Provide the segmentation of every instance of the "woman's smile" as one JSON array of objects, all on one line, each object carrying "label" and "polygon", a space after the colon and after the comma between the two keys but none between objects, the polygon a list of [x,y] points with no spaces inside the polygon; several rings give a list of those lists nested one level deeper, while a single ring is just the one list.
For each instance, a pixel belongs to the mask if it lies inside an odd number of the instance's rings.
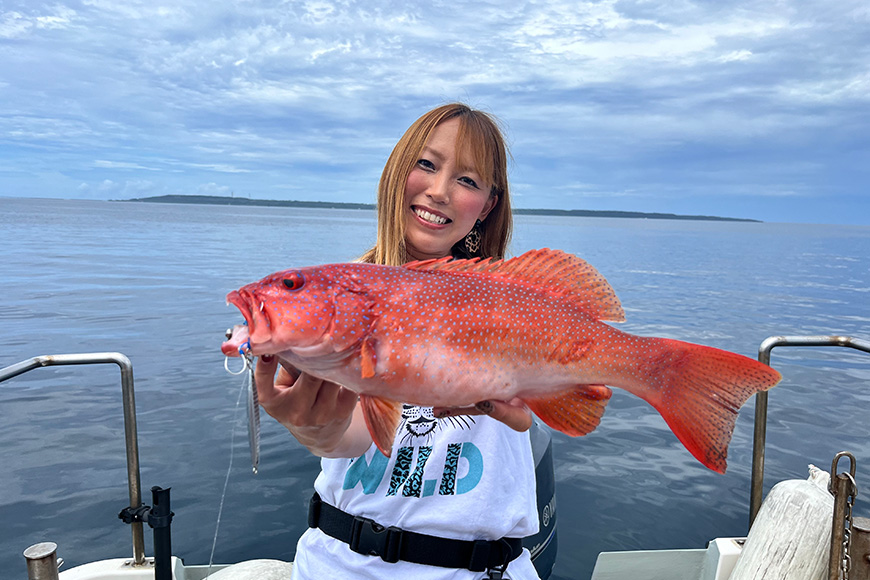
[{"label": "woman's smile", "polygon": [[426,208],[421,206],[412,206],[411,209],[416,214],[419,219],[428,225],[441,226],[452,222],[452,220],[430,208]]}]

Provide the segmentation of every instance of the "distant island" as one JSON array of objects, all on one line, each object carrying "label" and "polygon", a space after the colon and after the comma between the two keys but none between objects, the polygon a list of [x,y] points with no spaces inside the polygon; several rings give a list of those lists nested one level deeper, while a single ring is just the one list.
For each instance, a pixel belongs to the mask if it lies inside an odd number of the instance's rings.
[{"label": "distant island", "polygon": [[[319,201],[271,200],[219,196],[197,195],[164,195],[118,201],[125,201],[155,203],[171,203],[249,206],[299,207],[306,208],[376,210],[375,204]],[[748,222],[760,223],[760,220],[699,215],[683,215],[667,213],[657,213],[623,211],[576,210],[513,208],[514,215],[534,215],[557,216],[655,219]]]}]

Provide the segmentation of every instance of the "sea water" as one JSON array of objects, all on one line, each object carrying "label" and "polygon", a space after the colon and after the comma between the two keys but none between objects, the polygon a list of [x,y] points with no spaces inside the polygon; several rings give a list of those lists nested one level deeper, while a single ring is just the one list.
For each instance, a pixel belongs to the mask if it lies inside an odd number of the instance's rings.
[{"label": "sea water", "polygon": [[[135,379],[143,501],[150,504],[150,486],[172,487],[173,552],[190,564],[207,563],[230,454],[231,431],[236,423],[235,456],[215,554],[216,563],[258,558],[293,559],[297,537],[307,528],[306,508],[320,464],[283,429],[264,415],[259,476],[250,474],[244,418],[235,408],[242,379],[226,373],[219,347],[226,329],[242,320],[236,308],[225,306],[225,293],[279,269],[355,259],[375,241],[375,213],[367,211],[0,198],[0,367],[45,354],[118,351],[132,359]],[[870,338],[870,227],[728,222],[517,216],[511,254],[542,247],[558,248],[585,258],[605,275],[621,299],[628,319],[620,328],[633,333],[699,342],[754,357],[767,336],[835,334]],[[689,455],[654,410],[641,400],[616,389],[599,429],[578,440],[553,432],[559,550],[553,579],[588,578],[599,551],[704,547],[711,537],[746,535],[748,513],[753,403],[749,401],[736,424],[726,476],[710,472]],[[91,560],[131,556],[130,530],[116,516],[128,504],[119,375],[115,365],[42,368],[0,384],[0,575],[24,577],[23,549],[40,541],[56,541],[66,569]],[[765,489],[780,479],[806,478],[808,462],[827,469],[835,453],[846,448],[857,456],[859,485],[870,491],[870,356],[841,349],[775,349],[772,364],[784,374],[783,384],[771,393]],[[855,513],[868,515],[868,501],[859,497]],[[146,552],[151,554],[150,530],[146,529]]]}]

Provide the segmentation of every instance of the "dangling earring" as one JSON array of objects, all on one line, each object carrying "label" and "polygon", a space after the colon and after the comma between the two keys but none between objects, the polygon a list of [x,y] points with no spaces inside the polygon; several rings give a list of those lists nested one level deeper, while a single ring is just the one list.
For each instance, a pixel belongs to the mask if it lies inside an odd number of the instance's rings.
[{"label": "dangling earring", "polygon": [[464,238],[464,246],[470,256],[476,256],[480,249],[481,237],[481,228],[482,222],[478,219],[472,229]]}]

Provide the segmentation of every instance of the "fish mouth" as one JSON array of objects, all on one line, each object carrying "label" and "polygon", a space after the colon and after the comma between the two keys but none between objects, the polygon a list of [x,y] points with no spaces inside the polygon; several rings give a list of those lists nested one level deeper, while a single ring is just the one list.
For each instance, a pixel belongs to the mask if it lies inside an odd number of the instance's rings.
[{"label": "fish mouth", "polygon": [[249,332],[247,324],[242,325],[240,324],[233,327],[227,331],[227,340],[221,344],[221,351],[225,356],[232,357],[240,357],[249,347]]},{"label": "fish mouth", "polygon": [[248,349],[253,356],[271,353],[261,352],[271,338],[271,324],[264,308],[264,302],[256,297],[247,287],[239,290],[230,292],[226,297],[227,305],[232,304],[238,308],[245,320],[245,325],[237,325],[233,328],[227,341],[222,344],[221,349],[226,356],[240,356],[240,349]]}]

